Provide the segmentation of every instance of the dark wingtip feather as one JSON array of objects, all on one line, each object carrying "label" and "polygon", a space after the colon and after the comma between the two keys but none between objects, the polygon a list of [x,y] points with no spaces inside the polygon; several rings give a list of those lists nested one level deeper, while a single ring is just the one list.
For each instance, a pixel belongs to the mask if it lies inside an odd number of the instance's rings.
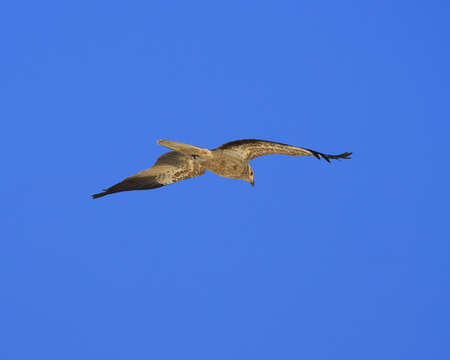
[{"label": "dark wingtip feather", "polygon": [[93,194],[92,197],[94,199],[101,197],[102,197],[108,194],[107,192],[103,192],[101,193]]},{"label": "dark wingtip feather", "polygon": [[338,156],[338,158],[347,159],[351,159],[352,152],[346,152],[344,153],[336,156]]},{"label": "dark wingtip feather", "polygon": [[318,159],[324,158],[323,159],[330,163],[331,162],[330,159],[351,159],[352,152],[347,152],[340,154],[336,155],[332,155],[320,153],[309,149],[308,150],[312,152],[312,154]]}]

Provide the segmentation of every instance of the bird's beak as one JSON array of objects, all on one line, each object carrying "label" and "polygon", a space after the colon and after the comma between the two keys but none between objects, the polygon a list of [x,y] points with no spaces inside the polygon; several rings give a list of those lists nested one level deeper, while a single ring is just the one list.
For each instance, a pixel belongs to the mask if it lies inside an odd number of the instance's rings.
[{"label": "bird's beak", "polygon": [[251,182],[250,180],[250,184],[252,185],[253,188],[255,184],[253,179]]}]

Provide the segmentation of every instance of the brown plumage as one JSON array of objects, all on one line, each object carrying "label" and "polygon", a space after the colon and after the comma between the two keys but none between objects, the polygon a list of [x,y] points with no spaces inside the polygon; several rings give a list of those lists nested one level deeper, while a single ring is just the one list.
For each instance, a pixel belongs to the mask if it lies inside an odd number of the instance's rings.
[{"label": "brown plumage", "polygon": [[143,190],[156,188],[189,178],[202,175],[206,169],[202,164],[191,157],[175,151],[171,151],[162,155],[151,168],[140,172],[129,177],[117,184],[112,186],[100,193],[92,195],[93,199],[117,192],[135,190]]},{"label": "brown plumage", "polygon": [[332,159],[350,159],[351,152],[347,152],[337,155],[329,155],[308,149],[270,141],[250,139],[227,142],[216,149],[211,150],[168,140],[158,140],[157,143],[174,151],[163,154],[152,167],[127,178],[119,183],[112,186],[100,193],[92,195],[93,199],[110,194],[123,191],[152,189],[204,174],[207,169],[222,177],[245,180],[254,185],[254,172],[247,162],[259,156],[273,154],[280,154],[294,156],[314,156],[318,159],[324,158],[328,162]]}]

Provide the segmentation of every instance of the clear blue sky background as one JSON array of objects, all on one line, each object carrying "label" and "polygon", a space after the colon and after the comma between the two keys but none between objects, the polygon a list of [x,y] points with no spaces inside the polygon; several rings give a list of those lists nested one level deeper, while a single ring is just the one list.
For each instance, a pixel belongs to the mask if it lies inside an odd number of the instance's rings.
[{"label": "clear blue sky background", "polygon": [[[450,359],[449,162],[450,5],[448,1],[309,1],[12,1],[1,6],[0,96],[2,189],[0,259],[0,358],[8,360],[47,359]],[[251,162],[257,176],[255,189],[245,182],[221,178],[212,174],[155,190],[123,193],[93,201],[89,196],[150,165],[166,150],[154,142],[161,137],[211,148],[238,138],[269,139],[331,153],[353,151],[353,159],[330,164],[313,158],[263,157]]]}]

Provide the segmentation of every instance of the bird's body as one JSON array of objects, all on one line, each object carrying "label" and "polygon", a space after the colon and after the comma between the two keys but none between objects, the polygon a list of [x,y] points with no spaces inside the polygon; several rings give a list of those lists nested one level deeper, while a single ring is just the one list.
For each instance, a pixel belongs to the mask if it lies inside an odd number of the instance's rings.
[{"label": "bird's body", "polygon": [[327,155],[309,149],[263,140],[248,139],[229,142],[213,150],[198,147],[168,140],[158,140],[158,144],[173,150],[162,155],[151,168],[140,172],[107,189],[100,193],[94,194],[93,199],[110,194],[123,191],[151,189],[156,188],[190,178],[203,175],[206,169],[222,177],[245,180],[254,185],[254,173],[248,162],[258,156],[273,154],[281,154],[295,156],[314,156],[319,159],[324,158],[327,162],[331,159],[348,159],[351,153],[347,152],[339,155]]},{"label": "bird's body", "polygon": [[216,174],[223,177],[235,179],[240,179],[245,176],[248,172],[248,167],[246,162],[244,162],[240,159],[232,154],[227,154],[220,150],[215,150],[211,153],[213,154],[213,158],[205,161],[204,165],[207,169]]}]

